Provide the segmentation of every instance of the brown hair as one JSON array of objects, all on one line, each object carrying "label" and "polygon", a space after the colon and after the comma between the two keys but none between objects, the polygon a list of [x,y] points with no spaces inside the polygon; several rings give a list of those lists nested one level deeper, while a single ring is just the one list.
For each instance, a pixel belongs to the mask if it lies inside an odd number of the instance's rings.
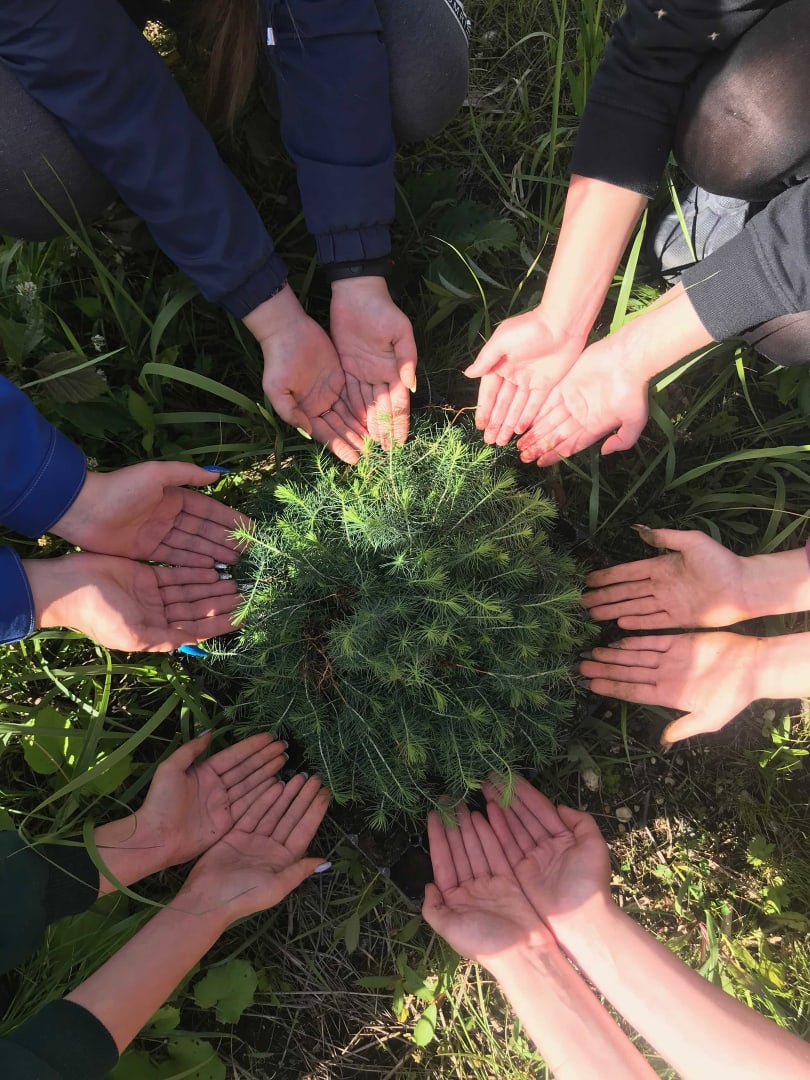
[{"label": "brown hair", "polygon": [[232,126],[250,91],[257,69],[259,42],[259,15],[258,0],[203,0],[199,10],[199,25],[201,33],[201,43],[209,54],[209,68],[205,88],[204,106],[208,122],[215,126]]}]

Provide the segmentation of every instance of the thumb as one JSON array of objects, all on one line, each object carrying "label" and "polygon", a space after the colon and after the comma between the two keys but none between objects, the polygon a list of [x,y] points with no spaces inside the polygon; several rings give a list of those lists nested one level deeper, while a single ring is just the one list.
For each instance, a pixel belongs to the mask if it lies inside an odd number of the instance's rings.
[{"label": "thumb", "polygon": [[200,466],[191,463],[176,461],[169,462],[157,462],[161,469],[160,480],[164,486],[205,486],[215,482],[220,479],[220,475],[205,469]]},{"label": "thumb", "polygon": [[558,805],[557,812],[564,825],[573,833],[576,839],[584,839],[589,835],[597,835],[602,840],[602,835],[598,825],[592,815],[565,805]]},{"label": "thumb", "polygon": [[186,772],[210,744],[213,733],[209,730],[183,744],[167,758],[164,764],[179,772]]},{"label": "thumb", "polygon": [[696,536],[706,536],[696,530],[680,530],[663,528],[653,529],[644,525],[634,525],[633,527],[645,544],[658,549],[666,549],[672,551],[684,551],[691,546]]},{"label": "thumb", "polygon": [[605,441],[601,449],[601,455],[606,456],[615,452],[629,449],[637,442],[643,430],[647,420],[647,413],[645,409],[642,416],[622,421],[619,430]]},{"label": "thumb", "polygon": [[324,860],[316,857],[310,857],[299,860],[282,870],[277,876],[277,883],[283,891],[283,898],[293,891],[309,877],[313,875],[318,867],[324,864]]},{"label": "thumb", "polygon": [[312,438],[312,424],[309,417],[298,404],[290,392],[282,395],[278,401],[271,399],[271,403],[277,414],[289,425],[303,432],[307,437]]},{"label": "thumb", "polygon": [[735,714],[730,715],[725,711],[715,710],[688,713],[669,724],[661,734],[660,740],[663,747],[668,747],[679,741],[701,734],[720,730]]},{"label": "thumb", "polygon": [[439,933],[442,933],[440,928],[445,907],[442,896],[437,886],[433,883],[426,883],[424,898],[422,909],[422,915],[426,922],[435,930]]},{"label": "thumb", "polygon": [[401,381],[412,394],[416,389],[417,350],[413,335],[409,327],[409,333],[398,338],[393,341],[393,349]]}]

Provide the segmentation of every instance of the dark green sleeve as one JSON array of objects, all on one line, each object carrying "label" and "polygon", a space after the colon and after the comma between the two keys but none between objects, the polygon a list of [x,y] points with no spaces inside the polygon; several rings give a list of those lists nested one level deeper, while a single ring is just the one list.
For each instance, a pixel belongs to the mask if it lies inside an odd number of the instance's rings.
[{"label": "dark green sleeve", "polygon": [[[5,831],[0,834],[0,973],[16,966],[37,948],[48,924],[60,918],[87,910],[98,898],[99,874],[85,848],[56,845],[28,846],[15,832]],[[0,1076],[15,1075],[0,1071]]]},{"label": "dark green sleeve", "polygon": [[114,1068],[118,1058],[117,1047],[105,1026],[89,1011],[71,1001],[59,1000],[49,1004],[6,1039],[0,1040],[0,1076],[6,1080],[101,1080]]}]

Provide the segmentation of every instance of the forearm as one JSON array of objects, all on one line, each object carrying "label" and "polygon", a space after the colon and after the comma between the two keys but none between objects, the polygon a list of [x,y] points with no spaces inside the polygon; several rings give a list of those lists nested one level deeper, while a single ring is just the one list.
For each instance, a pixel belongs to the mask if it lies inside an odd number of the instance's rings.
[{"label": "forearm", "polygon": [[713,1080],[717,1077],[758,1078],[767,1076],[799,1078],[810,1077],[810,1046],[741,1003],[685,965],[672,952],[607,900],[599,913],[590,913],[587,924],[569,928],[558,935],[565,950],[629,1023],[655,1047],[684,1080]]},{"label": "forearm", "polygon": [[128,886],[172,865],[173,861],[165,846],[158,837],[152,835],[136,813],[125,818],[97,827],[94,833],[94,840],[104,865],[115,880],[115,883],[100,870],[99,896],[116,891],[119,885]]},{"label": "forearm", "polygon": [[647,201],[644,196],[602,181],[575,175],[571,178],[560,234],[541,303],[543,310],[556,325],[584,342],[600,311],[620,260]]},{"label": "forearm", "polygon": [[627,322],[608,339],[616,350],[625,356],[628,369],[633,371],[639,379],[648,382],[684,357],[712,343],[713,339],[698,317],[683,286],[679,284],[670,290],[641,314]]},{"label": "forearm", "polygon": [[535,949],[527,945],[499,958],[489,968],[557,1080],[575,1080],[598,1075],[606,1080],[631,1080],[656,1076],[654,1072],[559,950]]},{"label": "forearm", "polygon": [[747,614],[746,618],[810,611],[810,567],[804,547],[794,550],[765,555],[750,556],[742,559],[742,576],[743,588],[742,605]]},{"label": "forearm", "polygon": [[94,1015],[110,1033],[120,1052],[126,1047],[199,959],[211,948],[228,924],[221,912],[207,912],[204,897],[199,900],[181,893],[170,905],[163,909],[94,974],[68,995],[66,999],[80,1005]]}]

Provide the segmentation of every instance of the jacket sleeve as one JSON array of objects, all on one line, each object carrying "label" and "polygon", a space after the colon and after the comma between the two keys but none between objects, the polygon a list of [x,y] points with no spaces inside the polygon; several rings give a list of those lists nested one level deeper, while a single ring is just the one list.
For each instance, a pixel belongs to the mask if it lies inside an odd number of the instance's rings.
[{"label": "jacket sleeve", "polygon": [[90,162],[110,181],[130,207],[145,221],[159,246],[192,279],[206,298],[219,302],[240,319],[270,295],[287,273],[248,195],[222,161],[206,129],[191,110],[163,62],[115,0],[5,0],[0,6],[0,60],[39,103],[55,115]]},{"label": "jacket sleeve", "polygon": [[698,316],[715,340],[724,340],[778,316],[810,310],[810,181],[805,181],[781,193],[752,218],[743,230],[720,248],[685,271],[682,280]]},{"label": "jacket sleeve", "polygon": [[387,53],[374,0],[277,0],[269,5],[268,47],[276,76],[281,113],[282,137],[295,163],[308,230],[315,236],[320,263],[382,257],[390,251],[389,227],[394,217],[394,146]]},{"label": "jacket sleeve", "polygon": [[726,50],[773,6],[773,2],[742,0],[627,0],[625,14],[617,21],[590,88],[571,163],[571,172],[605,181],[650,197],[654,196],[673,142],[675,126],[686,86],[709,53]]},{"label": "jacket sleeve", "polygon": [[[42,416],[27,396],[6,379],[0,376],[0,497],[0,524],[28,536],[36,537],[47,531],[70,507],[82,488],[85,477],[85,459],[81,450]],[[35,621],[33,600],[21,560],[10,548],[0,546],[0,643],[4,644],[21,639],[33,631]]]},{"label": "jacket sleeve", "polygon": [[117,1047],[108,1030],[92,1013],[75,1003],[67,1000],[59,1000],[50,1003],[6,1038],[0,1040],[0,1076],[12,1080],[104,1080],[118,1060]]}]

